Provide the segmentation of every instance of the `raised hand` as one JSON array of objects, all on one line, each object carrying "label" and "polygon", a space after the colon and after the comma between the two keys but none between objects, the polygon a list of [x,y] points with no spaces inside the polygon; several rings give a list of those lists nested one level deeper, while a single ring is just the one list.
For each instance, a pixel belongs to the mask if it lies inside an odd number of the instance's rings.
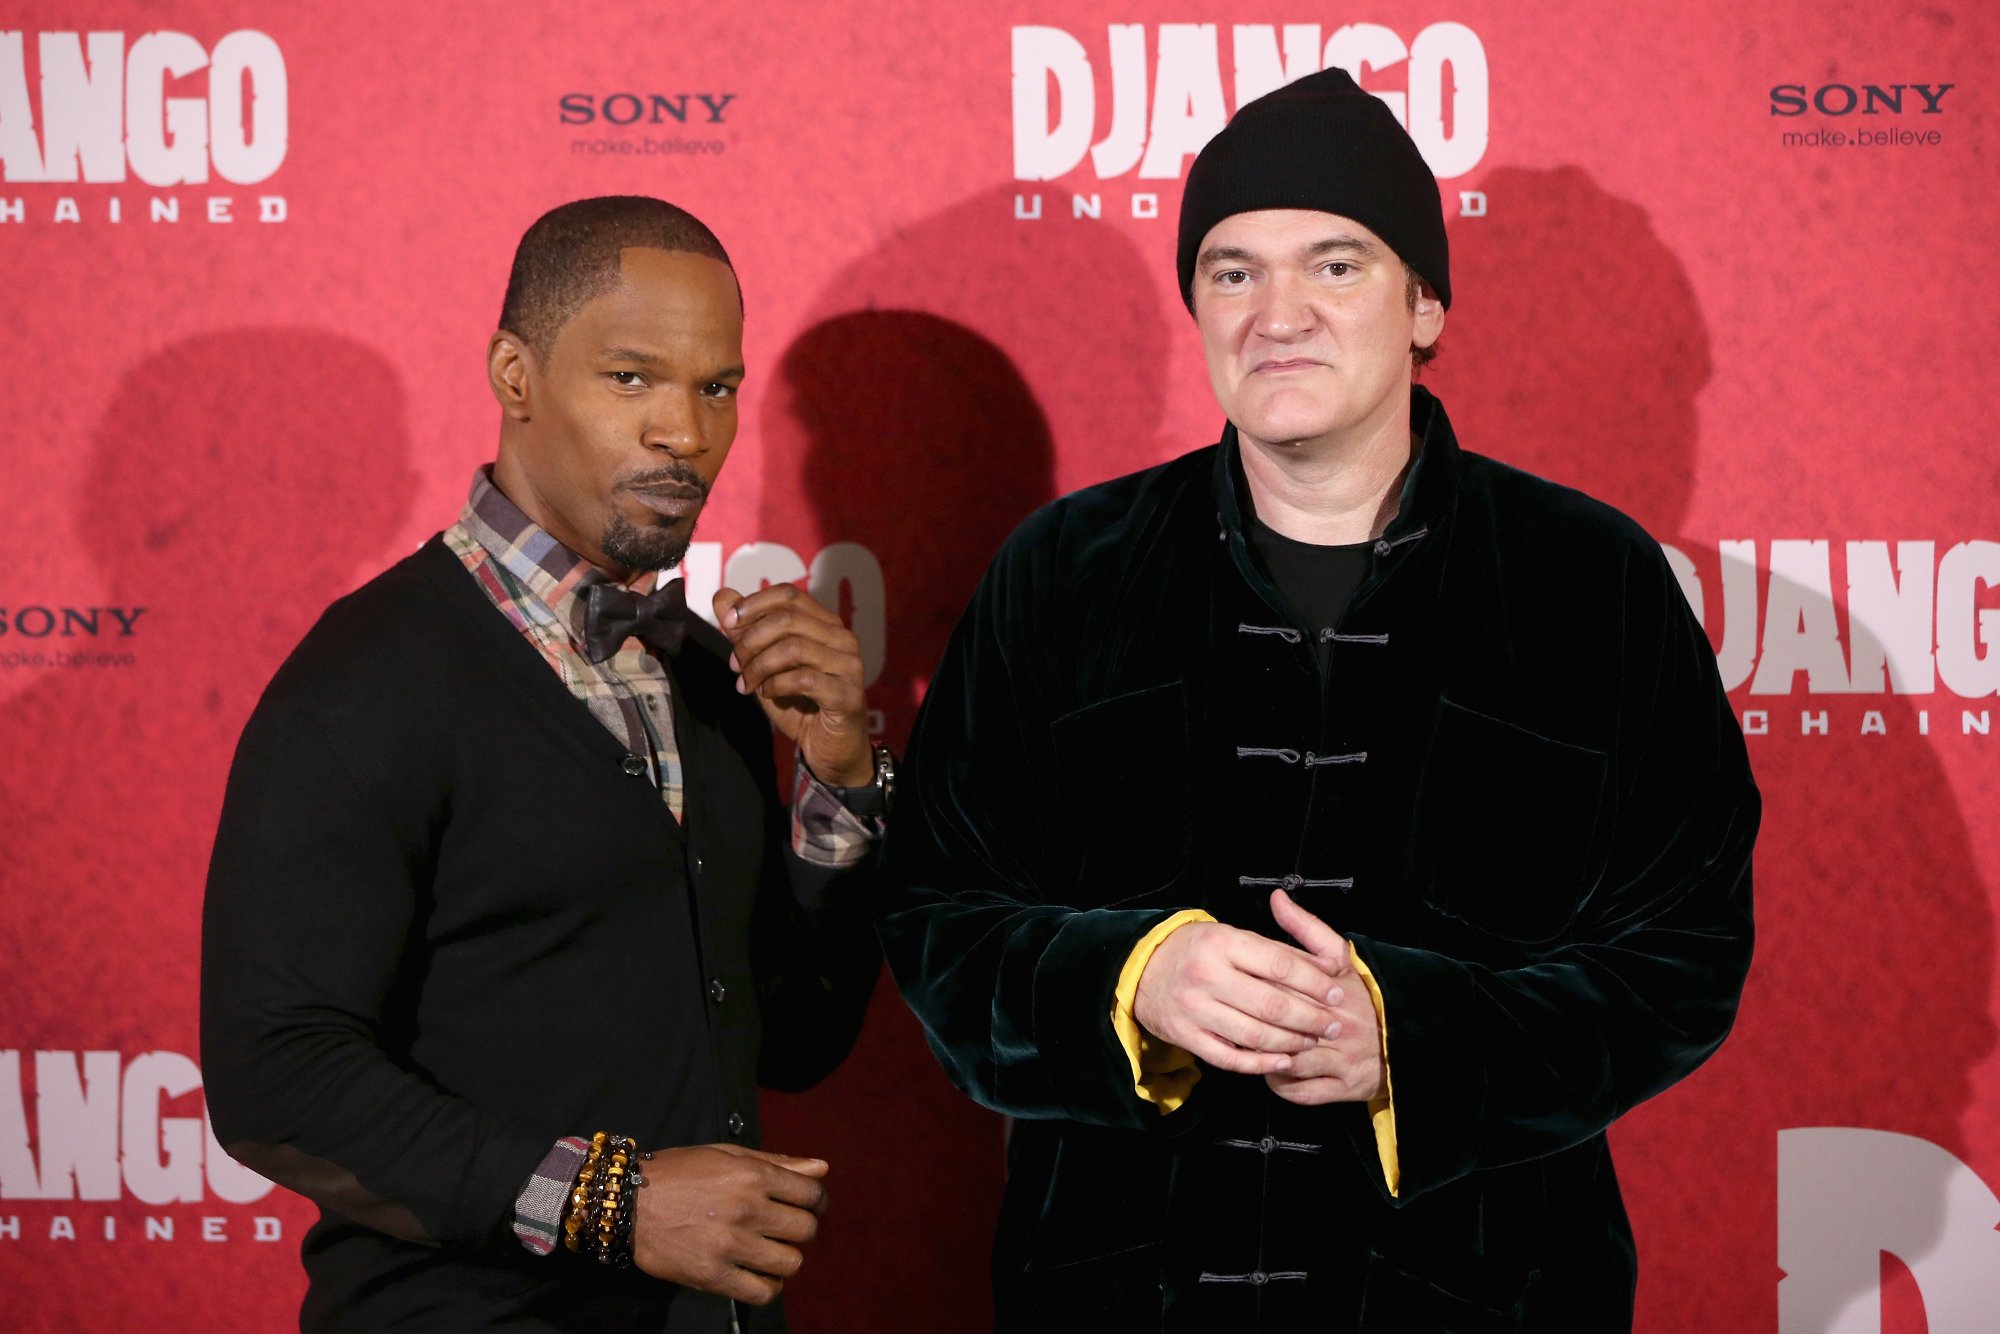
[{"label": "raised hand", "polygon": [[738,672],[738,690],[756,695],[773,727],[796,743],[815,777],[832,786],[863,786],[874,778],[859,641],[838,616],[792,584],[778,584],[746,596],[724,587],[713,598],[718,625],[733,647],[730,666]]}]

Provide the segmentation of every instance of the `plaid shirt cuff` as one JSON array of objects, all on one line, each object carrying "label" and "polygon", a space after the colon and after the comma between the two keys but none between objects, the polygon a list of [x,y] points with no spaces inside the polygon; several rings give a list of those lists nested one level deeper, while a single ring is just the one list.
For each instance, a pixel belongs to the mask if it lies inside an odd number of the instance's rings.
[{"label": "plaid shirt cuff", "polygon": [[[792,843],[794,854],[810,865],[833,868],[855,865],[872,852],[884,833],[885,821],[880,810],[859,813],[843,802],[838,790],[825,785],[812,773],[802,756],[796,756],[794,793],[792,807]],[[873,787],[853,790],[857,806],[870,801],[879,806],[879,795]]]},{"label": "plaid shirt cuff", "polygon": [[588,1153],[589,1141],[578,1137],[567,1137],[557,1141],[537,1167],[516,1198],[513,1230],[523,1246],[538,1255],[550,1255],[560,1237],[562,1220],[577,1174]]}]

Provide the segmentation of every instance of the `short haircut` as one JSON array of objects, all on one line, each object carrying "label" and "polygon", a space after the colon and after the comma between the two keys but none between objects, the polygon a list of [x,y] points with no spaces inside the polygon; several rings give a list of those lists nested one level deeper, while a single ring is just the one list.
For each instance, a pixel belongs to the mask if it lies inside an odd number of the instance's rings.
[{"label": "short haircut", "polygon": [[720,241],[700,220],[673,204],[647,196],[604,196],[573,201],[548,211],[529,227],[517,247],[499,321],[500,328],[523,339],[539,360],[546,362],[560,329],[586,303],[617,285],[622,251],[631,246],[705,255],[733,267]]}]

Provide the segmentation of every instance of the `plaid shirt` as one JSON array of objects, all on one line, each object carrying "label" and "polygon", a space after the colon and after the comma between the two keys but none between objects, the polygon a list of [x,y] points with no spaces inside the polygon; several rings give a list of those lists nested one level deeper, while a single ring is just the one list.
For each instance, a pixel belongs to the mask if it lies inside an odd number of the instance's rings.
[{"label": "plaid shirt", "polygon": [[[652,779],[677,821],[684,813],[684,777],[673,729],[670,678],[664,665],[634,636],[603,663],[592,663],[585,653],[585,611],[590,587],[610,578],[538,526],[492,483],[488,467],[477,470],[464,511],[442,537],[493,603],[538,652],[574,696],[632,753],[646,759]],[[881,837],[883,819],[853,812],[800,761],[796,762],[791,826],[793,852],[809,864],[833,867],[850,865],[869,854]],[[580,1140],[559,1140],[517,1196],[514,1230],[528,1249],[545,1255],[553,1248],[572,1180],[581,1161]]]}]

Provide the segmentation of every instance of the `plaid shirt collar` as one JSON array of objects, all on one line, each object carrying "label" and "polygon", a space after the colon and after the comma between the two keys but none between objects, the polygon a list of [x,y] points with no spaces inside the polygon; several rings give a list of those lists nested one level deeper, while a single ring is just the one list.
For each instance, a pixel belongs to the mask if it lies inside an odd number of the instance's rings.
[{"label": "plaid shirt collar", "polygon": [[[543,606],[573,644],[585,644],[585,610],[591,586],[616,582],[608,574],[574,552],[533,521],[491,481],[491,464],[477,468],[459,525],[488,552],[499,569]],[[649,570],[636,577],[648,585],[655,576]]]}]

